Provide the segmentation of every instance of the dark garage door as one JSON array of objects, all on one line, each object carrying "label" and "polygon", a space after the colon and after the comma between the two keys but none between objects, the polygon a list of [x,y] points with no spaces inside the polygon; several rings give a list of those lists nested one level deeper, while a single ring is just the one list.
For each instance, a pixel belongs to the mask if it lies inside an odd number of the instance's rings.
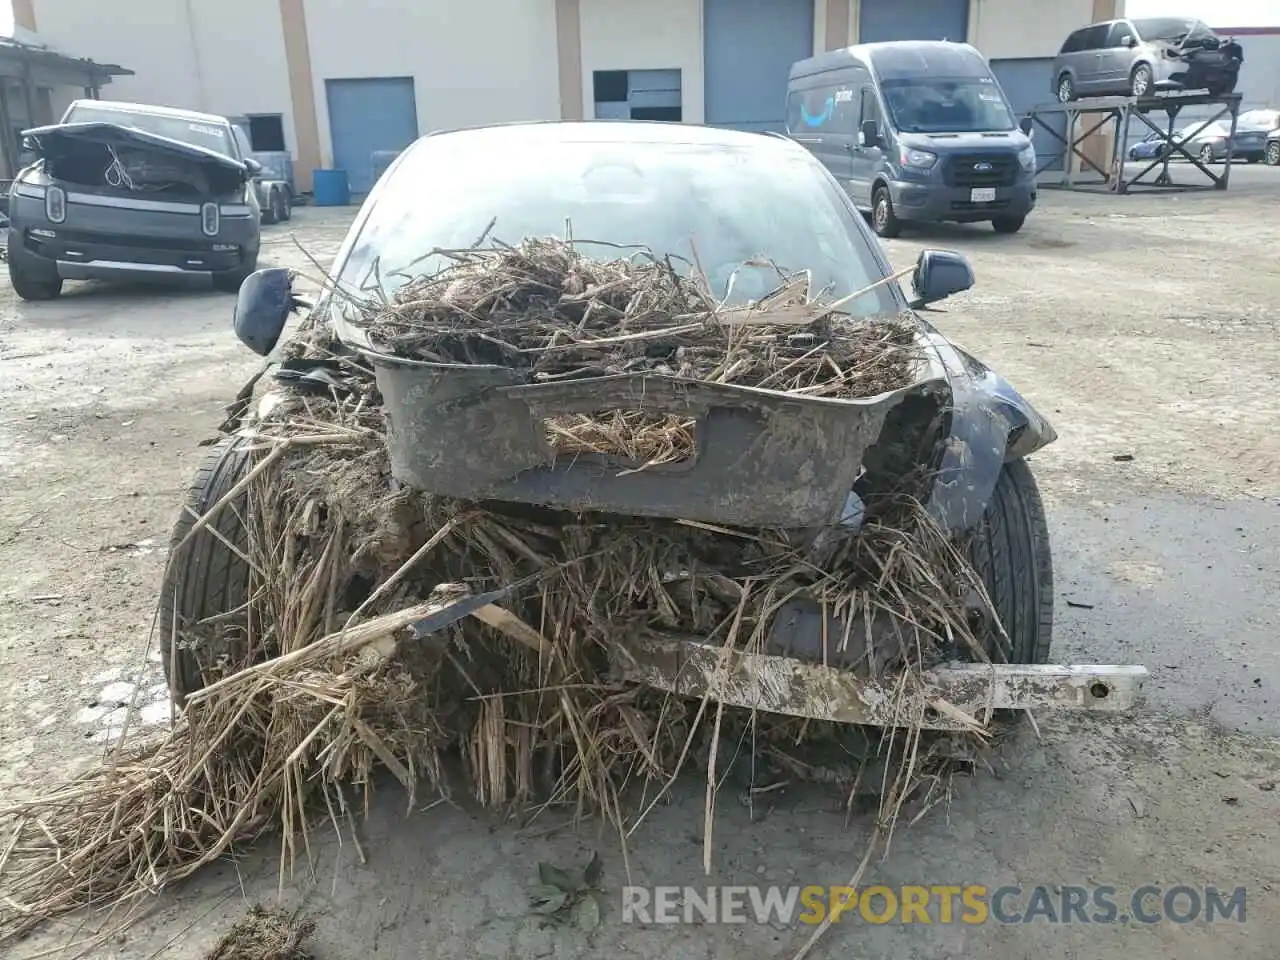
[{"label": "dark garage door", "polygon": [[966,41],[970,0],[861,0],[859,16],[859,40],[864,43],[906,40],[941,40]]},{"label": "dark garage door", "polygon": [[[1052,59],[1007,59],[989,61],[993,71],[1017,115],[1025,116],[1035,107],[1052,101],[1051,85]],[[1062,170],[1062,155],[1067,148],[1047,130],[1040,126],[1040,122],[1050,125],[1062,136],[1066,126],[1065,114],[1041,114],[1033,139],[1037,153],[1039,169]]]},{"label": "dark garage door", "polygon": [[704,0],[704,34],[705,118],[707,124],[753,130],[783,130],[787,81],[791,63],[813,55],[813,0]]},{"label": "dark garage door", "polygon": [[367,193],[375,179],[375,152],[400,151],[418,138],[418,128],[413,78],[404,77],[325,80],[334,166],[347,172],[352,193]]}]

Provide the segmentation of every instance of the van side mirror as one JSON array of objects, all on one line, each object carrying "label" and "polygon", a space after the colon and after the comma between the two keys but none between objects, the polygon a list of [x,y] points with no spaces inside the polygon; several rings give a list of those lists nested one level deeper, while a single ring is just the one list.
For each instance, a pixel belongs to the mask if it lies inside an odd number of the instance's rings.
[{"label": "van side mirror", "polygon": [[276,267],[257,270],[244,280],[239,290],[233,318],[233,328],[239,340],[260,356],[267,356],[276,347],[290,313],[297,305],[292,289],[292,273],[288,268]]},{"label": "van side mirror", "polygon": [[860,129],[860,145],[866,147],[872,147],[880,145],[881,141],[878,124],[873,121],[862,121]]},{"label": "van side mirror", "polygon": [[974,274],[967,260],[958,253],[936,250],[925,250],[920,253],[913,275],[913,285],[916,296],[911,302],[912,308],[918,308],[971,288],[974,283]]},{"label": "van side mirror", "polygon": [[1018,121],[1018,126],[1022,133],[1030,137],[1033,135],[1034,125],[1033,119],[1029,116],[1024,116]]}]

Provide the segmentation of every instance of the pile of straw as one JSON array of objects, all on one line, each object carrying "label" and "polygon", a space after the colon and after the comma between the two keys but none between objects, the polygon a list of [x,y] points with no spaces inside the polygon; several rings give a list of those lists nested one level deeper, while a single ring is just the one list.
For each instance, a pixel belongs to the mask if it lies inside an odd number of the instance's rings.
[{"label": "pile of straw", "polygon": [[[702,524],[462,503],[399,488],[391,479],[375,385],[358,362],[344,361],[343,386],[326,396],[294,394],[255,429],[248,479],[209,512],[237,510],[248,529],[246,602],[223,618],[182,628],[182,642],[235,652],[214,664],[171,731],[156,741],[127,742],[99,768],[61,789],[4,812],[11,832],[0,844],[0,944],[77,907],[115,907],[124,923],[157,891],[272,830],[282,835],[282,872],[307,845],[308,825],[318,813],[344,826],[378,767],[390,770],[411,792],[424,783],[447,798],[443,754],[458,751],[474,798],[495,809],[535,811],[550,803],[605,814],[628,836],[662,797],[690,758],[700,759],[708,778],[707,864],[710,869],[718,744],[730,742],[793,776],[810,770],[797,745],[841,741],[841,728],[678,699],[616,680],[610,673],[610,650],[652,635],[698,635],[727,646],[760,650],[780,604],[798,594],[817,598],[850,624],[838,647],[850,668],[874,677],[923,667],[946,655],[986,656],[967,614],[966,599],[983,589],[960,548],[912,501],[885,504],[816,567],[806,545],[782,530],[719,530]],[[549,242],[460,257],[455,275],[408,284],[394,300],[368,308],[368,327],[382,345],[438,360],[527,362],[532,377],[669,365],[684,375],[769,385],[847,396],[895,388],[911,371],[905,321],[854,323],[788,292],[779,310],[809,320],[724,330],[699,284],[656,262],[593,263]],[[860,783],[866,762],[894,760],[882,776],[881,821],[891,823],[908,797],[938,800],[935,747],[909,729],[871,738],[849,774]],[[445,598],[523,583],[510,597],[426,639],[408,639],[403,629]],[[585,417],[563,428],[583,445],[624,431]],[[315,326],[292,348],[299,355],[335,355]]]}]

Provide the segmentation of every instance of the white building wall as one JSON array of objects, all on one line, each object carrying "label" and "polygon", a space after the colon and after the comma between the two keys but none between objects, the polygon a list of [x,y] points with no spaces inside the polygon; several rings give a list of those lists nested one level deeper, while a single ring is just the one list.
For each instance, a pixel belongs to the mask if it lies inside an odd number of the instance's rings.
[{"label": "white building wall", "polygon": [[646,0],[642,3],[623,3],[618,0],[580,0],[580,19],[584,110],[588,119],[594,115],[593,71],[601,70],[681,69],[682,116],[685,122],[700,123],[704,120],[704,87],[702,9],[700,0]]},{"label": "white building wall", "polygon": [[[1280,27],[1275,32],[1242,34],[1236,37],[1243,47],[1244,58],[1236,90],[1242,95],[1241,109],[1272,107],[1280,109]],[[1277,7],[1277,20],[1280,20],[1280,7]]]},{"label": "white building wall", "polygon": [[[114,0],[106,9],[100,0],[34,0],[39,40],[68,55],[123,65],[137,75],[118,78],[102,91],[103,98],[139,101],[229,115],[252,113],[284,114],[286,141],[291,150],[296,150],[278,5],[270,0],[191,0],[190,5],[179,0]],[[56,111],[76,93],[62,90],[62,102],[53,104]]]},{"label": "white building wall", "polygon": [[1070,32],[1094,21],[1094,0],[970,0],[969,41],[989,59],[1020,58],[1053,58]]},{"label": "white building wall", "polygon": [[376,77],[413,77],[420,132],[487,122],[560,118],[558,67],[553,3],[527,0],[451,0],[444,2],[393,0],[306,0],[306,19],[323,165],[333,164],[325,80]]}]

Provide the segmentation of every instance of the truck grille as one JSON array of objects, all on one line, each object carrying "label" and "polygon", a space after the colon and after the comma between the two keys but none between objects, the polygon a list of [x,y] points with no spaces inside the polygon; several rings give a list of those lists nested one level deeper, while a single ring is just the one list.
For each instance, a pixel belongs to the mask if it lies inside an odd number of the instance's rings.
[{"label": "truck grille", "polygon": [[1017,158],[1010,154],[978,154],[959,154],[949,158],[944,173],[947,185],[965,187],[993,187],[1010,186],[1015,183],[1017,175]]}]

